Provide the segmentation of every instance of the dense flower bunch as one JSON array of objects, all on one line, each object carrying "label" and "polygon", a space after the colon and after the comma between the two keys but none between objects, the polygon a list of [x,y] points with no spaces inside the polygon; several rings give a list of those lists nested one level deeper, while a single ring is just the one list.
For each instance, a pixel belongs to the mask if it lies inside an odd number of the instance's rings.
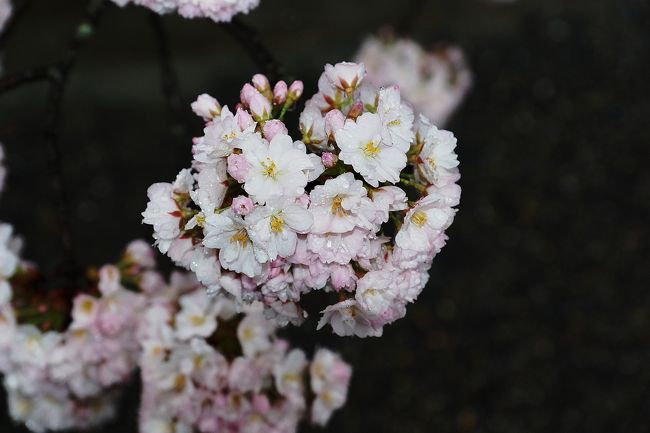
[{"label": "dense flower bunch", "polygon": [[259,0],[112,0],[119,5],[124,6],[129,3],[144,6],[159,14],[163,14],[175,12],[186,18],[198,18],[202,17],[209,18],[217,22],[229,22],[234,15],[241,13],[247,13],[259,5]]},{"label": "dense flower bunch", "polygon": [[0,0],[0,32],[2,32],[12,12],[12,5],[10,0]]},{"label": "dense flower bunch", "polygon": [[40,273],[32,264],[22,261],[19,257],[20,242],[12,236],[12,227],[4,223],[0,227],[0,371],[4,376],[4,383],[8,396],[10,414],[17,421],[24,422],[31,431],[61,430],[90,427],[113,416],[120,385],[130,379],[137,365],[139,354],[139,346],[136,334],[139,317],[145,306],[143,295],[134,292],[145,280],[153,264],[153,251],[142,241],[131,243],[119,264],[103,266],[92,279],[94,287],[76,295],[71,305],[66,302],[66,293],[57,289],[43,289]]},{"label": "dense flower bunch", "polygon": [[472,79],[462,51],[456,47],[450,47],[430,52],[424,51],[421,46],[411,39],[395,39],[389,36],[384,38],[370,37],[363,43],[356,57],[358,61],[362,62],[367,66],[368,79],[378,86],[399,85],[402,94],[414,107],[417,111],[425,115],[437,126],[443,126],[464,98],[471,85]]},{"label": "dense flower bunch", "polygon": [[240,432],[262,432],[293,433],[311,405],[310,420],[324,426],[333,412],[345,403],[352,369],[336,354],[326,349],[318,350],[312,362],[308,361],[304,352],[298,349],[291,350],[287,342],[276,337],[274,324],[265,319],[259,306],[246,307],[244,314],[238,314],[232,301],[223,297],[209,297],[204,289],[177,273],[166,292],[152,303],[145,315],[140,332],[143,350],[141,363],[143,383],[140,429],[141,433]]},{"label": "dense flower bunch", "polygon": [[334,303],[325,309],[318,328],[329,323],[337,335],[380,336],[384,325],[404,316],[406,304],[415,300],[427,282],[432,259],[446,243],[445,231],[453,220],[460,195],[458,162],[454,149],[457,141],[451,132],[438,129],[422,116],[415,122],[412,109],[402,101],[398,87],[377,88],[366,81],[364,64],[342,63],[327,66],[318,83],[319,92],[309,100],[300,116],[301,141],[290,137],[283,119],[303,91],[301,81],[288,86],[282,80],[272,88],[264,75],[257,75],[241,91],[241,101],[232,111],[204,93],[193,105],[193,110],[207,121],[203,136],[194,140],[192,169],[181,170],[174,183],[152,184],[143,222],[153,225],[157,246],[179,265],[191,269],[210,292],[228,295],[240,303],[263,302],[266,315],[281,325],[300,322],[305,315],[299,304],[302,295],[314,290],[336,293]]}]

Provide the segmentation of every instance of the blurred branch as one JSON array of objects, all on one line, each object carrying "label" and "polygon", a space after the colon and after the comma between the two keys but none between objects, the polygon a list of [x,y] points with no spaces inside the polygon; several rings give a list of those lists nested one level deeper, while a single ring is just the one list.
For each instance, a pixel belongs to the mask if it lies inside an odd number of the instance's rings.
[{"label": "blurred branch", "polygon": [[263,43],[259,34],[256,30],[248,26],[237,17],[234,17],[230,23],[222,23],[222,27],[236,40],[238,41],[251,57],[267,76],[272,83],[284,76],[284,69],[272,55]]},{"label": "blurred branch", "polygon": [[56,70],[55,65],[48,65],[50,66],[45,66],[18,72],[0,77],[0,94],[29,83],[48,80],[52,72]]},{"label": "blurred branch", "polygon": [[107,4],[107,0],[90,0],[83,21],[77,26],[68,46],[66,56],[61,60],[54,63],[5,76],[0,79],[0,93],[13,89],[22,85],[38,81],[45,81],[49,82],[45,118],[43,129],[44,136],[50,158],[51,179],[57,210],[57,221],[64,258],[61,271],[67,276],[72,278],[72,274],[75,270],[75,263],[72,240],[72,212],[63,172],[63,158],[60,146],[63,97],[70,74],[77,61],[85,42],[91,37],[100,18]]},{"label": "blurred branch", "polygon": [[191,133],[191,125],[187,115],[187,111],[180,92],[179,79],[173,67],[169,43],[169,39],[161,18],[156,12],[149,12],[149,16],[159,53],[159,64],[161,72],[162,90],[166,100],[170,112],[175,120],[176,124],[174,129],[180,130],[181,135],[185,136]]},{"label": "blurred branch", "polygon": [[407,8],[401,21],[396,27],[396,31],[399,36],[408,36],[413,33],[413,31],[416,26],[422,15],[422,12],[426,3],[426,0],[410,0],[408,3],[408,8]]}]

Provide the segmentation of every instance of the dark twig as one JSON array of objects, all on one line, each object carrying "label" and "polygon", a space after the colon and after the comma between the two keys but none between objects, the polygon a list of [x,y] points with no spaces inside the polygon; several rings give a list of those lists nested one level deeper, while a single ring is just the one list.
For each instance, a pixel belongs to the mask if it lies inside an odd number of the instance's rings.
[{"label": "dark twig", "polygon": [[63,171],[63,157],[60,146],[63,97],[70,73],[77,62],[79,55],[84,44],[92,34],[107,4],[107,0],[90,0],[83,21],[77,26],[69,44],[65,57],[58,62],[5,76],[0,79],[0,93],[37,81],[45,81],[49,82],[44,127],[44,136],[50,158],[51,181],[57,210],[57,221],[64,258],[61,270],[69,281],[74,278],[75,262],[73,249],[71,223],[72,211]]},{"label": "dark twig", "polygon": [[173,67],[171,54],[169,44],[169,39],[160,16],[154,12],[150,12],[149,15],[159,53],[159,62],[161,73],[162,89],[169,109],[176,123],[173,130],[178,132],[184,136],[188,135],[191,130],[191,125],[187,113],[187,108],[184,103],[181,95],[179,81],[178,77]]},{"label": "dark twig", "polygon": [[50,68],[49,83],[44,130],[44,134],[50,155],[52,183],[57,203],[58,221],[64,258],[62,270],[70,279],[74,277],[76,259],[75,261],[72,239],[72,211],[63,171],[63,158],[60,146],[63,97],[70,74],[77,61],[82,48],[84,44],[94,32],[96,26],[107,4],[106,0],[91,0],[87,8],[84,20],[77,27],[69,45],[66,57],[61,61]]},{"label": "dark twig", "polygon": [[45,66],[18,72],[0,77],[0,93],[3,93],[26,84],[39,81],[44,81],[49,79],[53,70],[56,69],[54,64],[53,65]]},{"label": "dark twig", "polygon": [[264,45],[258,32],[244,23],[237,16],[229,23],[223,23],[222,27],[244,47],[251,57],[268,77],[271,82],[275,82],[284,76],[284,70],[278,62]]},{"label": "dark twig", "polygon": [[422,11],[426,3],[426,0],[410,0],[408,3],[408,8],[405,12],[403,17],[399,24],[397,25],[396,30],[397,34],[401,36],[408,36],[413,33],[414,28],[415,28],[422,15]]}]

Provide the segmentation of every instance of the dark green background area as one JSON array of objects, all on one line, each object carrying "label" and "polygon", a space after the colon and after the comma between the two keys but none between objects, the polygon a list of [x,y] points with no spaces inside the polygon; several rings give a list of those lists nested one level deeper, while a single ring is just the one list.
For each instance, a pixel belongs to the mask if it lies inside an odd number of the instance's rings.
[{"label": "dark green background area", "polygon": [[[467,52],[476,82],[466,102],[448,126],[458,136],[464,196],[446,248],[434,262],[428,287],[403,319],[386,328],[383,339],[335,338],[326,331],[315,333],[316,315],[302,328],[285,333],[307,349],[326,344],[340,351],[356,367],[347,406],[336,414],[326,432],[492,432],[501,433],[646,432],[650,430],[650,264],[648,246],[650,189],[649,152],[650,2],[642,0],[523,0],[510,4],[492,4],[477,0],[447,1],[429,1],[414,27],[414,36],[428,47],[440,42],[456,42]],[[151,236],[149,227],[139,225],[149,183],[169,180],[190,161],[190,141],[177,133],[161,92],[158,59],[146,10],[112,8],[82,55],[66,92],[63,140],[67,179],[75,205],[74,230],[77,254],[86,264],[112,261],[130,238]],[[243,20],[255,26],[290,74],[305,81],[307,97],[312,94],[324,63],[350,59],[365,35],[386,24],[399,22],[411,3],[391,0],[356,1],[262,0],[262,5]],[[37,84],[0,96],[0,140],[5,144],[10,173],[0,204],[1,220],[12,222],[27,240],[26,255],[49,269],[61,258],[54,223],[47,155],[39,130],[44,114],[45,85]],[[169,16],[163,20],[172,40],[172,53],[185,105],[205,90],[232,106],[240,87],[258,69],[221,27],[205,20],[189,21]],[[37,1],[10,39],[3,61],[10,72],[60,58],[84,4],[78,0]],[[136,384],[130,389],[120,418],[101,432],[135,432],[138,394]],[[13,428],[4,410],[0,410],[0,432],[23,431]],[[200,135],[200,121],[195,120],[192,134]]]}]

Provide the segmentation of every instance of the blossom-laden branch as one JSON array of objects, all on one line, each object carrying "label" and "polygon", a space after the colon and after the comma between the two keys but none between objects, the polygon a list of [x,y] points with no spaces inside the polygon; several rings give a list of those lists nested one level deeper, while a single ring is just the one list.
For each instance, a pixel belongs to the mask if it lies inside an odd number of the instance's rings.
[{"label": "blossom-laden branch", "polygon": [[255,62],[269,78],[272,81],[276,81],[285,76],[284,69],[265,46],[262,41],[259,33],[236,17],[230,22],[222,24],[223,28],[235,39],[241,44]]}]

